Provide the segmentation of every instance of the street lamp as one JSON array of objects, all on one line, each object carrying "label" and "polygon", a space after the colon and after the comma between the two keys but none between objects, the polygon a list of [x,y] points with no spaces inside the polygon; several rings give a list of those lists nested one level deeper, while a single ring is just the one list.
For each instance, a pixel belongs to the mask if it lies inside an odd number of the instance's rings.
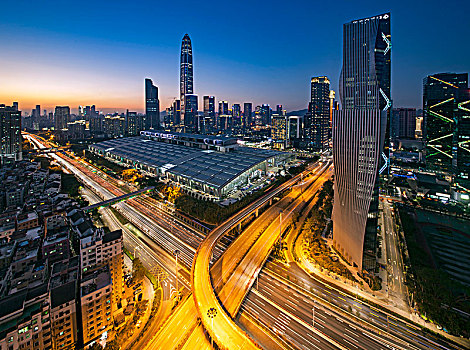
[{"label": "street lamp", "polygon": [[176,285],[177,299],[177,303],[179,299],[178,279],[178,254],[180,253],[178,249],[177,248],[174,252],[175,256],[175,273]]},{"label": "street lamp", "polygon": [[[216,308],[212,307],[207,310],[207,315],[211,320],[211,328],[215,336],[215,334],[213,326],[213,319],[216,317],[217,313],[217,309],[215,309]],[[213,337],[211,337],[211,346],[213,349]]]}]

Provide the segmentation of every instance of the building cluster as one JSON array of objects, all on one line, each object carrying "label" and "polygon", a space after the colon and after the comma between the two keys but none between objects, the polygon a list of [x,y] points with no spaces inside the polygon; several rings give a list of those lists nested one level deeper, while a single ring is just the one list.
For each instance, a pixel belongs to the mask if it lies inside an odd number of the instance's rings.
[{"label": "building cluster", "polygon": [[470,92],[468,84],[468,74],[442,73],[427,76],[423,82],[423,111],[417,111],[413,108],[392,108],[391,87],[391,48],[390,13],[352,21],[343,25],[343,64],[340,80],[341,110],[333,110],[332,136],[335,173],[335,183],[333,217],[333,243],[343,256],[361,271],[373,272],[376,265],[379,192],[386,190],[379,185],[400,178],[415,196],[446,202],[453,200],[469,204],[470,197]]},{"label": "building cluster", "polygon": [[115,316],[121,312],[123,255],[122,234],[121,230],[105,233],[102,228],[95,227],[90,219],[67,194],[61,193],[61,176],[40,168],[39,162],[20,161],[0,168],[0,349],[74,349],[78,346],[88,345],[106,336],[113,326]]}]

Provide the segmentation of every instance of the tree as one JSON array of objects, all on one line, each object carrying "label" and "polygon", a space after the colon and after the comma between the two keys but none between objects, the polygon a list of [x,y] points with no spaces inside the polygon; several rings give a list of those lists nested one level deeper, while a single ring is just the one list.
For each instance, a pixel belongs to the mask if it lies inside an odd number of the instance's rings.
[{"label": "tree", "polygon": [[120,348],[120,346],[116,338],[112,340],[107,342],[105,346],[104,350],[119,350]]},{"label": "tree", "polygon": [[132,169],[126,169],[122,171],[122,179],[128,182],[132,182],[134,183],[139,180],[143,177],[136,169],[130,168]]},{"label": "tree", "polygon": [[87,349],[92,350],[103,350],[103,347],[98,343],[96,342],[94,343]]},{"label": "tree", "polygon": [[133,279],[134,281],[138,281],[142,280],[145,274],[145,269],[142,263],[139,258],[135,258],[133,261],[132,272],[133,270]]}]

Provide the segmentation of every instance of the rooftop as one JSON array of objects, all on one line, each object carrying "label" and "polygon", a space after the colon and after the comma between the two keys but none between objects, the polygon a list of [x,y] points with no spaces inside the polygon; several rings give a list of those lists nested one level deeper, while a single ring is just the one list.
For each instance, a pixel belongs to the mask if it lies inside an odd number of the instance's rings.
[{"label": "rooftop", "polygon": [[152,140],[141,137],[132,137],[110,140],[92,145],[91,148],[103,154],[110,154],[123,161],[127,159],[139,164],[158,169],[163,172],[168,172],[174,175],[193,179],[213,187],[222,187],[250,168],[268,159],[285,153],[277,151],[244,147],[239,147],[230,152],[220,152],[213,150],[208,150]]}]

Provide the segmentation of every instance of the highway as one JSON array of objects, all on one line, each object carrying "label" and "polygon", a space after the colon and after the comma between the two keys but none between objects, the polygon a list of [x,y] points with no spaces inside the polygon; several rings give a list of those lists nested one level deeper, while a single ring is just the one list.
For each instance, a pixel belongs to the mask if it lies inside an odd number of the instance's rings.
[{"label": "highway", "polygon": [[[218,240],[245,218],[272,198],[293,185],[299,180],[300,175],[287,181],[266,195],[262,197],[227,220],[211,232],[200,245],[194,259],[192,274],[192,284],[193,296],[201,321],[212,337],[220,347],[225,348],[253,349],[259,347],[247,335],[243,333],[219,302],[212,285],[209,267],[210,265],[212,251]],[[212,308],[215,309],[216,319],[213,323],[207,311]]]},{"label": "highway", "polygon": [[[309,275],[295,263],[288,265],[275,261],[269,261],[260,274],[258,283],[260,287],[258,292],[271,300],[279,298],[279,307],[283,310],[293,312],[289,307],[295,307],[282,300],[291,300],[297,307],[311,310],[309,314],[310,325],[312,320],[312,304],[314,299],[316,306],[328,307],[328,312],[334,312],[336,317],[341,318],[343,322],[352,324],[358,329],[356,337],[362,339],[361,333],[371,334],[385,343],[389,341],[393,346],[405,349],[459,349],[459,347],[442,340],[412,324],[372,306],[366,302],[358,299],[343,291],[327,284]],[[260,320],[270,325],[269,315],[252,313],[249,308],[251,304],[259,299],[259,295],[254,297],[257,292],[252,290],[242,306],[242,311],[247,312],[253,316],[258,316]],[[341,341],[340,335],[336,335],[337,342]],[[262,289],[263,284],[270,287]],[[291,297],[292,293],[296,296]]]},{"label": "highway", "polygon": [[[126,242],[132,252],[134,246],[138,256],[141,251],[143,263],[154,266],[164,252],[162,267],[175,265],[171,253],[177,248],[180,252],[179,258],[183,261],[178,278],[180,286],[188,290],[190,277],[186,269],[194,262],[191,277],[193,283],[191,296],[182,301],[157,338],[153,332],[148,337],[150,348],[156,349],[171,348],[177,343],[189,349],[192,343],[207,347],[208,343],[198,322],[198,315],[205,329],[210,333],[219,346],[231,348],[236,345],[240,349],[259,347],[243,333],[230,316],[237,313],[239,303],[245,312],[277,330],[300,348],[316,348],[310,344],[320,343],[320,348],[381,348],[374,345],[415,349],[457,349],[414,326],[355,299],[355,298],[308,275],[294,263],[289,267],[270,262],[259,276],[259,290],[252,290],[242,305],[244,296],[254,282],[264,256],[270,252],[275,237],[274,233],[279,231],[279,223],[274,221],[268,224],[271,239],[255,238],[242,251],[227,254],[225,259],[218,259],[232,239],[220,243],[222,238],[241,222],[279,193],[293,185],[298,179],[292,179],[240,211],[206,236],[194,229],[190,231],[184,223],[176,221],[166,209],[157,208],[149,198],[132,199],[115,205],[143,234],[139,234],[128,229],[124,230]],[[101,199],[109,199],[121,193],[112,185],[79,164],[74,164],[63,155],[49,154],[87,185],[99,193]],[[308,297],[318,301],[318,327],[310,327],[311,309]],[[219,278],[211,272],[219,261],[230,262],[231,266]],[[213,288],[217,288],[228,305],[229,313],[222,306]],[[213,326],[207,312],[210,307],[216,310]],[[289,283],[288,276],[302,285],[292,287]],[[166,268],[174,283],[174,269]],[[385,219],[386,231],[393,224]],[[277,279],[280,289],[273,283],[272,278]],[[308,285],[311,290],[296,290]],[[298,308],[295,314],[287,305]],[[349,312],[351,307],[352,314],[344,317],[344,312]],[[357,340],[356,344],[344,334],[348,335]],[[355,333],[349,329],[351,325],[357,329]],[[290,208],[298,207],[299,203],[295,202]],[[332,320],[326,312],[335,315]],[[307,200],[311,194],[303,193]],[[227,287],[219,287],[228,282]],[[351,341],[356,347],[347,344]],[[293,325],[291,331],[287,324]],[[213,269],[209,270],[215,260]],[[287,214],[283,223],[288,220]],[[242,279],[244,283],[236,283]]]},{"label": "highway", "polygon": [[399,251],[399,243],[395,226],[392,215],[392,211],[388,200],[385,197],[382,202],[383,206],[383,227],[385,230],[384,234],[386,240],[385,244],[386,248],[387,268],[387,277],[388,281],[387,285],[388,291],[388,295],[399,303],[406,305],[409,310],[407,290],[404,284],[405,280],[403,272],[403,266],[402,257]]},{"label": "highway", "polygon": [[[207,338],[200,336],[204,334],[202,326],[196,323],[197,317],[188,317],[188,315],[197,315],[195,304],[193,300],[185,300],[183,305],[178,308],[171,318],[159,333],[148,346],[149,349],[170,349],[180,346],[182,342],[185,342],[185,348],[191,348],[189,344],[198,344],[198,348],[208,344]],[[261,215],[253,222],[237,237],[218,260],[212,259],[213,263],[211,269],[211,274],[213,278],[214,284],[217,288],[223,288],[224,283],[229,279],[234,270],[240,266],[244,266],[239,264],[241,260],[250,249],[255,250],[253,243],[257,241],[262,241],[256,231],[267,223],[272,223],[272,210],[277,217],[277,209],[271,207]],[[286,196],[285,201],[290,202],[291,198],[300,197],[301,192],[299,187],[296,191]],[[180,325],[185,319],[187,327],[174,327]],[[244,297],[241,297],[238,302],[240,305]],[[246,288],[245,285],[240,284],[240,288]],[[311,180],[313,181],[317,176],[314,175]],[[319,166],[315,170],[319,171]],[[233,226],[238,225],[233,222]]]}]

